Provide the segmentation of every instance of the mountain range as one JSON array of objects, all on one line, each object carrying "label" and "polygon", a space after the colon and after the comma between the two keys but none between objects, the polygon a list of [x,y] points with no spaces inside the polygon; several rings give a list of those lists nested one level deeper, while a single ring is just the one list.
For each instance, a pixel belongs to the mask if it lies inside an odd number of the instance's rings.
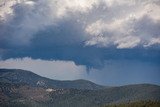
[{"label": "mountain range", "polygon": [[97,89],[101,89],[106,87],[99,85],[98,85],[92,82],[86,80],[82,80],[66,81],[62,81],[54,80],[43,77],[40,76],[32,72],[24,70],[16,69],[0,69],[0,81],[4,82],[13,83],[25,83],[31,86],[38,87],[36,86],[42,87],[46,87],[50,88],[48,87],[55,88],[66,88],[83,89],[90,89],[92,90]]},{"label": "mountain range", "polygon": [[0,69],[0,105],[3,107],[102,107],[106,105],[115,104],[134,102],[141,101],[155,101],[160,102],[160,86],[151,84],[138,84],[121,86],[113,87],[101,86],[86,80],[62,81],[54,80],[43,77],[40,76],[29,71],[17,69]]}]

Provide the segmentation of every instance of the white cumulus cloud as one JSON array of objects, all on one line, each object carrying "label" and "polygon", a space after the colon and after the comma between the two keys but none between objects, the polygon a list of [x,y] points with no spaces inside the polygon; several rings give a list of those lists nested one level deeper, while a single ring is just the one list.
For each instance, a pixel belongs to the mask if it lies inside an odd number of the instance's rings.
[{"label": "white cumulus cloud", "polygon": [[125,0],[120,1],[116,0],[106,0],[106,4],[107,9],[105,10],[104,15],[101,19],[98,19],[89,24],[88,25],[85,30],[90,36],[91,40],[90,38],[86,43],[86,45],[90,45],[107,46],[114,45],[118,48],[132,48],[137,46],[140,45],[144,46],[144,47],[156,44],[159,44],[159,37],[160,31],[159,33],[160,25],[160,15],[158,14],[160,11],[160,4],[159,6],[160,1],[156,0],[151,1],[151,0],[142,1],[136,0],[127,1]]},{"label": "white cumulus cloud", "polygon": [[[5,38],[9,38],[10,43],[18,44],[22,45],[23,44],[30,44],[31,41],[36,33],[43,30],[50,26],[58,26],[62,22],[71,22],[80,27],[79,31],[85,35],[84,41],[85,41],[84,45],[89,46],[96,45],[94,46],[105,47],[114,46],[118,48],[133,48],[139,46],[145,47],[154,45],[159,44],[160,28],[160,0],[9,0],[5,1],[0,1],[0,18],[1,22],[5,21],[4,23],[0,23],[3,29],[0,31],[2,32],[0,35],[1,37],[5,35]],[[79,38],[82,38],[82,35],[77,33],[73,31],[72,35],[73,34]],[[5,28],[8,28],[11,33],[6,32]],[[74,22],[76,19],[76,23]]]}]

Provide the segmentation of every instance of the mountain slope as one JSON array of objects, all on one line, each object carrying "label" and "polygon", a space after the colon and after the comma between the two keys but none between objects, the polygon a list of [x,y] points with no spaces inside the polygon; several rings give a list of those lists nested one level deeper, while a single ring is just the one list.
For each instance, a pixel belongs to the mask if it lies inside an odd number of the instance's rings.
[{"label": "mountain slope", "polygon": [[4,106],[1,107],[17,107],[20,105],[26,107],[77,107],[99,107],[112,104],[126,103],[130,102],[143,101],[155,101],[160,102],[160,86],[152,85],[148,84],[130,85],[119,87],[114,87],[105,89],[97,90],[88,90],[68,89],[54,89],[53,87],[51,91],[48,90],[50,89],[39,87],[32,87],[25,84],[18,84],[4,83],[0,82],[0,104]]},{"label": "mountain slope", "polygon": [[40,76],[29,71],[13,69],[12,70],[4,69],[0,69],[0,103],[1,107],[54,107],[99,107],[114,104],[142,101],[155,101],[160,102],[160,86],[149,84],[143,84],[129,85],[117,87],[111,87],[105,88],[102,86],[97,85],[91,82],[85,80],[67,81],[60,81],[48,79]]},{"label": "mountain slope", "polygon": [[120,104],[116,104],[104,106],[107,107],[160,107],[160,102],[156,101],[140,101],[136,102],[132,102]]},{"label": "mountain slope", "polygon": [[[60,107],[62,107],[65,105],[69,105],[66,107],[71,107],[72,105],[76,105],[76,107],[87,107],[100,106],[102,105],[114,103],[114,104],[119,103],[125,102],[123,103],[129,102],[145,100],[144,101],[150,100],[155,101],[160,101],[160,86],[153,85],[147,84],[140,84],[138,85],[130,85],[119,87],[115,87],[99,90],[83,90],[85,91],[77,90],[71,90],[67,93],[63,94],[59,94],[57,95],[53,93],[54,94],[51,94],[53,101],[52,103],[56,105],[58,101],[61,101],[61,105]],[[60,106],[58,104],[58,107]],[[66,98],[67,96],[67,100]]]},{"label": "mountain slope", "polygon": [[25,83],[32,86],[46,87],[61,88],[66,88],[83,89],[101,89],[105,87],[103,86],[101,86],[96,84],[89,81],[83,80],[67,81],[62,81],[54,80],[39,76],[40,75],[35,74],[32,72],[24,70],[16,69],[0,69],[0,80],[1,82],[16,83]]}]

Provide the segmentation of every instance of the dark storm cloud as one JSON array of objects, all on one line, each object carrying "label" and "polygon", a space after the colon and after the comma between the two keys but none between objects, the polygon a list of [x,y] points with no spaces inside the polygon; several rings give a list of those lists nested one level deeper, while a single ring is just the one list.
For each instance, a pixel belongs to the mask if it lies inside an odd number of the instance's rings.
[{"label": "dark storm cloud", "polygon": [[73,61],[78,65],[85,65],[89,68],[93,68],[91,67],[98,68],[102,68],[104,65],[104,61],[107,60],[122,60],[124,59],[132,61],[133,60],[138,60],[143,62],[147,61],[155,63],[159,63],[160,55],[159,56],[160,51],[156,49],[119,49],[121,50],[113,49],[99,48],[91,47],[73,46],[69,46],[65,45],[67,46],[54,46],[50,47],[50,46],[37,47],[37,45],[34,49],[34,47],[30,48],[13,49],[6,52],[5,53],[2,57],[2,59],[15,58],[20,58],[28,56],[34,59],[39,59],[39,58],[47,60],[60,60]]},{"label": "dark storm cloud", "polygon": [[73,1],[65,0],[62,1],[58,0],[29,0],[16,2],[13,0],[8,0],[5,5],[0,7],[0,15],[2,20],[0,22],[0,55],[1,59],[15,58],[20,57],[25,57],[29,56],[35,59],[38,58],[50,60],[50,59],[57,60],[69,60],[73,61],[77,64],[81,65],[85,65],[89,68],[91,67],[100,68],[104,65],[104,61],[110,59],[131,59],[146,61],[150,61],[158,63],[160,58],[159,51],[160,35],[159,28],[160,24],[159,22],[160,16],[155,13],[159,13],[159,7],[158,0],[136,1],[128,1],[123,0],[118,2],[117,0],[94,0],[80,0],[82,1],[72,0]]}]

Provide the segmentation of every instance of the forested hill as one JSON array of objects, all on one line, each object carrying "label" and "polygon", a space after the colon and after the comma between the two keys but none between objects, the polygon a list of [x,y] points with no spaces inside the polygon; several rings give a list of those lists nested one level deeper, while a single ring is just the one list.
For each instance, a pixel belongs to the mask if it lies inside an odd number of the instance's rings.
[{"label": "forested hill", "polygon": [[58,88],[66,88],[83,89],[93,89],[91,90],[97,89],[101,89],[106,87],[99,85],[98,85],[92,82],[86,80],[82,80],[66,81],[60,81],[46,78],[38,75],[30,71],[23,70],[17,69],[0,69],[0,80],[1,82],[16,83],[25,83],[31,86],[47,87]]},{"label": "forested hill", "polygon": [[0,72],[0,103],[1,107],[102,107],[115,105],[120,104],[126,104],[132,102],[137,102],[142,101],[147,102],[147,101],[160,103],[160,86],[149,84],[142,84],[130,85],[115,87],[109,87],[105,88],[104,86],[97,85],[91,82],[83,80],[69,81],[60,81],[48,79],[37,75],[31,72],[22,70],[13,70],[1,69]]}]

